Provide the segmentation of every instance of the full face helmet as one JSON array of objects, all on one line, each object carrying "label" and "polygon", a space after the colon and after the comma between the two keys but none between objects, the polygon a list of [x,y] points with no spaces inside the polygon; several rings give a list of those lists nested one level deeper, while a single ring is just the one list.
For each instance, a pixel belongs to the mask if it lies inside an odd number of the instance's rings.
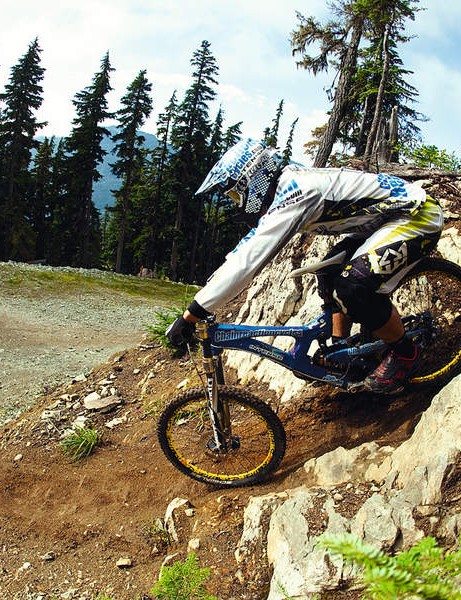
[{"label": "full face helmet", "polygon": [[243,211],[246,216],[257,220],[263,210],[269,206],[271,199],[271,187],[283,168],[283,159],[273,148],[269,148],[262,142],[250,139],[240,141],[228,150],[213,167],[198,190],[196,194],[204,193],[217,188],[234,200]]}]

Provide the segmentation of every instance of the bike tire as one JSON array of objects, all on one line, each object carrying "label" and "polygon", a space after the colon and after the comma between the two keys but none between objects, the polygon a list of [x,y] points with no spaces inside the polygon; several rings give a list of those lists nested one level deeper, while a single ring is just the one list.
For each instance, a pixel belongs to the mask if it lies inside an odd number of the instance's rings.
[{"label": "bike tire", "polygon": [[228,403],[231,417],[232,433],[239,437],[239,447],[224,454],[216,454],[207,449],[207,445],[212,437],[211,423],[208,414],[206,392],[201,388],[192,388],[174,397],[160,415],[157,427],[157,433],[160,446],[168,460],[183,473],[198,481],[220,487],[241,487],[260,483],[276,470],[283,458],[286,446],[286,437],[284,428],[279,418],[268,405],[241,388],[230,386],[218,386],[219,397]]},{"label": "bike tire", "polygon": [[402,281],[390,297],[402,317],[428,312],[432,318],[435,332],[430,343],[424,343],[419,364],[408,383],[410,387],[445,384],[461,371],[461,267],[445,259],[433,257],[428,257],[419,262]]}]

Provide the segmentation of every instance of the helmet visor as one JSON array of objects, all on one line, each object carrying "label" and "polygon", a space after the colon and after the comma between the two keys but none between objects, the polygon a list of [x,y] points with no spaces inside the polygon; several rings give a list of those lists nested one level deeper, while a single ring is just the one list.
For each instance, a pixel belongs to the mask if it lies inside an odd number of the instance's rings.
[{"label": "helmet visor", "polygon": [[243,196],[234,188],[225,192],[227,196],[233,200],[235,202],[241,207],[243,204]]}]

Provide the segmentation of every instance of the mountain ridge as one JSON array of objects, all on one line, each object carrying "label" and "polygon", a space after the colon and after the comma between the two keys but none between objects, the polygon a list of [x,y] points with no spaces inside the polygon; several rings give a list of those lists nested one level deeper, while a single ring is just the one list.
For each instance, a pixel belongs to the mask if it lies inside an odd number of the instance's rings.
[{"label": "mountain ridge", "polygon": [[[114,196],[112,191],[119,189],[121,185],[121,180],[111,172],[111,164],[117,160],[114,152],[115,144],[112,137],[118,130],[116,126],[109,126],[105,128],[109,131],[110,136],[105,136],[102,142],[102,148],[106,153],[102,163],[98,166],[98,170],[102,177],[93,184],[93,201],[98,211],[102,214],[106,207],[114,206]],[[137,133],[145,138],[141,148],[151,151],[155,149],[159,144],[158,138],[153,134],[141,130]],[[56,136],[55,138],[58,142],[64,138],[64,136]],[[46,136],[38,136],[37,140],[41,142]]]}]

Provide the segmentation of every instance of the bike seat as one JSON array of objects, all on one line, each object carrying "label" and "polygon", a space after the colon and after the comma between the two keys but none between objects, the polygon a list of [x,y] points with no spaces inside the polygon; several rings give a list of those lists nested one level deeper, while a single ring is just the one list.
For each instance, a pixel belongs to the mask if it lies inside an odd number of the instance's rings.
[{"label": "bike seat", "polygon": [[291,272],[289,276],[290,278],[294,278],[306,273],[317,274],[324,272],[328,272],[328,268],[334,266],[343,264],[346,257],[346,251],[343,251],[338,254],[328,259],[302,267]]}]

